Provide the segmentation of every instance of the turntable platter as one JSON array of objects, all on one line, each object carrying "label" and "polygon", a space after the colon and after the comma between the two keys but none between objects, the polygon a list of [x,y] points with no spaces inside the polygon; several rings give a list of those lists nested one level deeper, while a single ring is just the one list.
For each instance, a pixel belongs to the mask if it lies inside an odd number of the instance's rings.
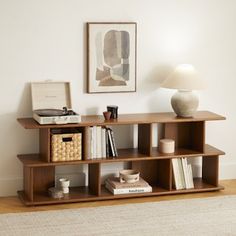
[{"label": "turntable platter", "polygon": [[68,114],[68,113],[64,111],[66,110],[57,109],[39,109],[34,111],[37,115],[42,116],[63,116]]}]

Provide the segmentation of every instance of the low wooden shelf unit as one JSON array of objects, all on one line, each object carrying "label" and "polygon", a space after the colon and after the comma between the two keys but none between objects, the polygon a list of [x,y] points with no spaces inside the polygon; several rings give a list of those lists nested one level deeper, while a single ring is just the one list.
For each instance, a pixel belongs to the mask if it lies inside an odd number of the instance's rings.
[{"label": "low wooden shelf unit", "polygon": [[[224,188],[218,184],[219,172],[219,156],[226,154],[212,146],[205,144],[205,129],[206,121],[220,120],[224,120],[225,117],[206,111],[199,111],[193,118],[182,118],[176,117],[174,113],[156,113],[119,115],[119,118],[115,120],[105,121],[102,116],[86,116],[82,117],[82,122],[77,124],[55,125],[40,125],[31,118],[21,118],[17,120],[25,129],[39,129],[39,140],[40,142],[38,154],[23,154],[17,156],[24,166],[24,190],[18,192],[20,198],[26,206],[65,203],[102,200],[136,197],[165,195],[170,194],[190,193],[220,190]],[[106,158],[86,160],[86,154],[85,148],[87,140],[83,134],[88,127],[93,126],[108,126],[122,125],[138,125],[138,148],[118,149],[119,156],[114,158]],[[144,179],[152,186],[153,190],[151,193],[145,193],[114,195],[107,190],[102,183],[101,179],[102,175],[102,165],[106,163],[113,163],[115,162],[126,162],[129,167],[140,171],[140,175]],[[51,130],[57,128],[65,129],[72,128],[79,128],[82,134],[82,161],[51,162],[50,153],[50,134]],[[84,164],[88,165],[88,186],[71,187],[70,192],[67,196],[61,199],[54,199],[48,196],[48,188],[55,186],[55,170],[56,166],[71,165],[81,165]],[[172,158],[179,158],[183,157],[192,158],[202,156],[202,178],[194,178],[194,189],[177,190],[173,188]],[[157,134],[161,137],[174,139],[176,147],[174,154],[166,154],[160,153],[156,147],[152,147],[153,131],[153,124],[162,124],[163,128],[161,133]]]}]

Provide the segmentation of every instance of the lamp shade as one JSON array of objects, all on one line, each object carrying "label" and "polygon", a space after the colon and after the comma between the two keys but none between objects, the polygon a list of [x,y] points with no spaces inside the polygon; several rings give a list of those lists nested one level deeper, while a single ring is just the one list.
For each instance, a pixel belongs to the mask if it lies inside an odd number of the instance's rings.
[{"label": "lamp shade", "polygon": [[168,76],[166,80],[161,84],[161,87],[166,88],[182,90],[196,90],[201,89],[205,86],[203,86],[203,82],[199,77],[198,73],[197,72],[193,66],[189,64],[181,64],[176,67],[173,73]]}]

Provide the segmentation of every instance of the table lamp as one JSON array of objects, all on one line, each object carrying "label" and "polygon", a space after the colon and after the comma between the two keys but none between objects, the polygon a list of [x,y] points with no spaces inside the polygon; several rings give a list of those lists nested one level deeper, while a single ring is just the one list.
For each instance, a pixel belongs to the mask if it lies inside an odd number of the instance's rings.
[{"label": "table lamp", "polygon": [[171,104],[174,111],[177,115],[177,116],[184,117],[192,117],[195,113],[198,107],[199,101],[197,95],[192,92],[192,90],[196,90],[204,88],[203,87],[203,83],[200,79],[198,75],[198,74],[193,66],[189,64],[181,64],[176,67],[173,73],[168,76],[166,80],[161,84],[161,87],[166,88],[173,89],[177,89],[178,91],[172,96],[171,100]]}]

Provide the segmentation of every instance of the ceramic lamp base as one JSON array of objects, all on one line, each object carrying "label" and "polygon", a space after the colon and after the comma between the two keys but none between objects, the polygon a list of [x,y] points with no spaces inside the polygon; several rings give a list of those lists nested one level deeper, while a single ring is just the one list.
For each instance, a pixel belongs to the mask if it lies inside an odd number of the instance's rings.
[{"label": "ceramic lamp base", "polygon": [[178,90],[172,97],[171,100],[171,104],[174,111],[177,115],[177,116],[184,117],[193,117],[196,112],[198,107],[199,101],[197,95],[196,95],[191,91],[182,90]]}]

